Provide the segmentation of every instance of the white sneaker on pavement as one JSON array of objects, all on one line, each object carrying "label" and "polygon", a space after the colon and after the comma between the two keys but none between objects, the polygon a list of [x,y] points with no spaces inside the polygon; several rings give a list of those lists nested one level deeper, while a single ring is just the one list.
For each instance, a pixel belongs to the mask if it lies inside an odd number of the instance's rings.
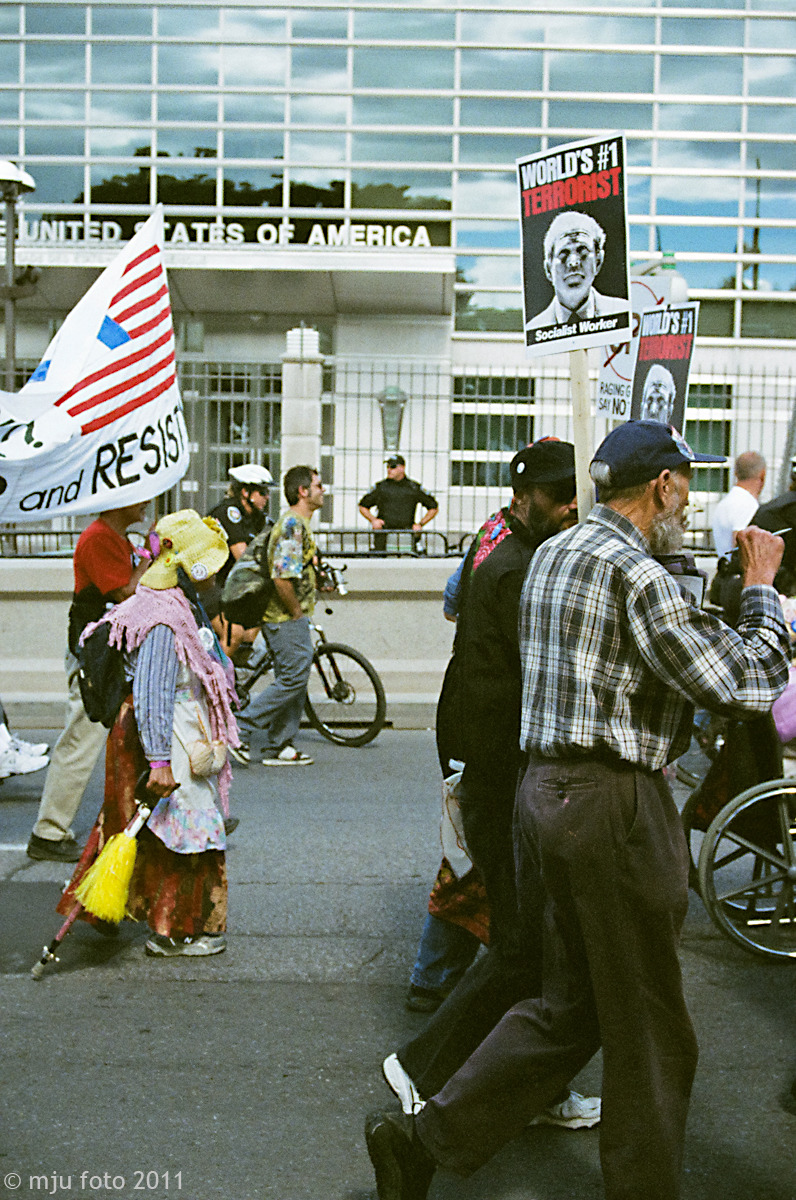
[{"label": "white sneaker on pavement", "polygon": [[418,1091],[416,1086],[399,1061],[397,1054],[393,1053],[385,1059],[382,1065],[382,1070],[385,1080],[400,1102],[403,1112],[408,1115],[415,1115],[421,1111],[425,1104]]},{"label": "white sneaker on pavement", "polygon": [[262,765],[275,766],[299,766],[312,764],[314,761],[310,756],[305,754],[291,745],[285,745],[278,753],[274,754],[273,752],[265,755],[262,760]]},{"label": "white sneaker on pavement", "polygon": [[570,1091],[566,1099],[560,1103],[552,1105],[531,1120],[530,1125],[551,1125],[573,1130],[592,1127],[599,1123],[601,1116],[601,1097],[585,1097],[574,1091]]}]

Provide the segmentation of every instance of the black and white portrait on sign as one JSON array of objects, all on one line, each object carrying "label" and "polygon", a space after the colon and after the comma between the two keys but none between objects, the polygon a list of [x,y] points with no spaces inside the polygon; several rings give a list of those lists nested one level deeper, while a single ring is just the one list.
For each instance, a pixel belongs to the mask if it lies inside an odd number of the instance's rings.
[{"label": "black and white portrait on sign", "polygon": [[557,215],[550,224],[544,239],[544,272],[554,290],[554,297],[550,304],[527,323],[526,329],[534,329],[557,324],[572,324],[581,318],[593,318],[627,311],[627,299],[602,295],[593,284],[604,262],[606,234],[597,221],[586,213],[572,211]]}]

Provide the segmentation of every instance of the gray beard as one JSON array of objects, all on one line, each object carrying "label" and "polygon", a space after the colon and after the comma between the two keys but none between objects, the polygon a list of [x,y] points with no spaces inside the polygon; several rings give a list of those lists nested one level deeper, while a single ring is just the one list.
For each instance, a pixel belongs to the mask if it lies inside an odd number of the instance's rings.
[{"label": "gray beard", "polygon": [[662,514],[653,518],[649,536],[649,541],[652,554],[656,556],[676,553],[681,550],[683,543],[685,530],[681,514],[674,512]]}]

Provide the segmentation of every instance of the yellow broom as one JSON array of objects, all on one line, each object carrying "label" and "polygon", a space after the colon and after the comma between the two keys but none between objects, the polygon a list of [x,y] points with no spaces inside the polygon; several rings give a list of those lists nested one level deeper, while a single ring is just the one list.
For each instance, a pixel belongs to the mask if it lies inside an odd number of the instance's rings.
[{"label": "yellow broom", "polygon": [[101,920],[117,924],[124,918],[130,883],[135,863],[137,848],[137,835],[151,814],[151,808],[142,802],[131,821],[123,831],[109,838],[95,861],[85,874],[75,890],[75,896],[85,910]]}]

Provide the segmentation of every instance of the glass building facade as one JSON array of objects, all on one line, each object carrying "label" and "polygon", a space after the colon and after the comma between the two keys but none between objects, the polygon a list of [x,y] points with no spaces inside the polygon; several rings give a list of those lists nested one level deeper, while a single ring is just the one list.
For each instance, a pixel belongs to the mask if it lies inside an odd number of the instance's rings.
[{"label": "glass building facade", "polygon": [[[255,396],[245,381],[267,376],[269,404],[278,392],[278,364],[286,330],[302,320],[320,329],[322,350],[337,357],[421,357],[446,365],[449,387],[431,389],[450,411],[432,471],[437,486],[487,487],[489,445],[468,405],[479,390],[463,368],[480,364],[503,377],[485,387],[491,403],[507,399],[507,380],[523,363],[515,157],[616,129],[627,135],[630,262],[648,263],[670,250],[700,307],[698,360],[787,370],[796,341],[796,7],[793,0],[579,0],[493,4],[456,0],[250,2],[6,2],[0,5],[0,155],[22,165],[36,179],[36,192],[20,201],[19,260],[44,269],[35,299],[20,304],[19,356],[35,363],[52,328],[157,201],[164,204],[169,275],[182,359],[196,378],[243,380],[238,392]],[[716,416],[729,454],[737,451],[729,414],[739,388],[715,410],[715,384],[697,380],[691,394],[704,428]],[[777,397],[778,426],[767,440],[778,457],[796,433],[788,424],[789,386]],[[545,391],[529,370],[510,386],[542,407]],[[356,478],[343,517],[355,520]],[[380,462],[379,454],[360,470],[366,483]],[[276,455],[278,412],[267,428]],[[462,506],[462,528],[478,515]]]}]

